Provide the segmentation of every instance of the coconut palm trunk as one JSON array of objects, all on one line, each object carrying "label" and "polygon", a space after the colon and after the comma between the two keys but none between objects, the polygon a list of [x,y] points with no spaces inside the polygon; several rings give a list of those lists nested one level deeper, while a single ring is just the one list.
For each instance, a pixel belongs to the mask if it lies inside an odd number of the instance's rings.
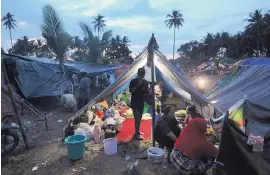
[{"label": "coconut palm trunk", "polygon": [[259,52],[259,24],[257,22],[257,52]]},{"label": "coconut palm trunk", "polygon": [[175,25],[174,28],[174,38],[173,51],[173,61],[174,59],[175,47]]},{"label": "coconut palm trunk", "polygon": [[13,44],[12,40],[11,29],[9,30],[10,34],[11,46],[13,50]]}]

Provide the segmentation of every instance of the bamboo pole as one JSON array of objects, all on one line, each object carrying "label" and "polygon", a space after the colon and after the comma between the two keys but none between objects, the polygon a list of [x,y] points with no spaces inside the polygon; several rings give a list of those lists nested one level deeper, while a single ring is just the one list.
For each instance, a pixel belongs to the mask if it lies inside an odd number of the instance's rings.
[{"label": "bamboo pole", "polygon": [[152,119],[152,139],[153,147],[155,147],[155,116],[156,118],[155,114],[156,116],[155,105],[155,92],[154,88],[155,84],[154,86],[155,81],[154,79],[155,73],[154,75],[155,68],[154,64],[154,60],[153,58],[152,66],[151,66],[152,82],[151,86],[152,92],[153,103],[152,106],[152,116],[153,114]]},{"label": "bamboo pole", "polygon": [[[155,81],[155,73],[154,56],[154,51],[153,44],[152,42],[150,47],[148,44],[148,48],[149,46],[151,50],[150,49],[151,54],[150,52],[152,58],[150,59],[152,59],[151,70],[152,84],[151,82],[152,98],[153,98],[152,101],[153,101],[152,108],[152,143],[154,148],[155,146],[155,119],[156,115],[155,106],[155,92],[154,88],[155,84],[154,85]],[[154,34],[152,34],[152,37],[154,37]],[[152,39],[151,37],[150,41]]]},{"label": "bamboo pole", "polygon": [[22,136],[24,140],[25,145],[27,150],[29,150],[29,146],[27,138],[25,133],[20,119],[18,113],[15,103],[14,97],[12,91],[8,77],[5,67],[3,60],[2,58],[1,62],[1,66],[4,79],[5,84],[8,90],[8,94],[11,100],[12,105],[15,115],[16,118],[18,122]]}]

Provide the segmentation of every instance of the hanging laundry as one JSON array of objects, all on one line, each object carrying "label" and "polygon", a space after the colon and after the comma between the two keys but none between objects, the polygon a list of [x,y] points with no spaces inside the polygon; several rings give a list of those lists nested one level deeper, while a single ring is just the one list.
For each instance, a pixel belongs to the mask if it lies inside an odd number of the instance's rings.
[{"label": "hanging laundry", "polygon": [[257,136],[249,135],[247,143],[248,145],[252,145],[253,146],[252,151],[255,152],[262,152],[263,150],[264,142],[264,138],[260,136]]}]

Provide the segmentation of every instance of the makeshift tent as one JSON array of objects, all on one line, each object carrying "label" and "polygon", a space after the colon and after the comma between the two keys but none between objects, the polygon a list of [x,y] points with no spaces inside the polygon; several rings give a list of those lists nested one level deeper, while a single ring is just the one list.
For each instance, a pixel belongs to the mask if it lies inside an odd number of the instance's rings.
[{"label": "makeshift tent", "polygon": [[[208,61],[204,62],[197,67],[197,69],[199,72],[204,71],[210,71],[216,69],[216,64],[212,61],[214,60],[210,58]],[[224,63],[221,61],[219,64],[219,68],[224,69],[226,67]]]},{"label": "makeshift tent", "polygon": [[[16,65],[14,68],[18,74],[15,78],[16,82],[21,90],[25,98],[32,98],[50,96],[61,96],[64,92],[66,90],[72,91],[72,84],[67,73],[62,71],[59,66],[58,62],[54,60],[45,58],[37,58],[29,57],[14,55],[2,54],[2,58],[7,59],[11,59],[15,61]],[[64,63],[65,70],[79,73],[80,70],[83,69],[90,74],[94,74],[107,71],[111,71],[121,67],[123,65],[102,65],[83,63]]]},{"label": "makeshift tent", "polygon": [[238,63],[239,64],[235,68],[220,84],[211,91],[205,95],[216,107],[225,112],[231,106],[241,99],[245,96],[255,102],[259,104],[268,104],[268,107],[270,107],[270,58],[265,58],[260,61],[259,59],[250,59],[244,60]]},{"label": "makeshift tent", "polygon": [[[154,52],[155,68],[159,69],[165,82],[171,86],[175,93],[176,93],[187,101],[196,105],[199,111],[203,116],[208,117],[212,117],[214,110],[213,106],[211,106],[209,101],[196,89],[190,84],[183,74],[177,71],[175,67],[171,64],[163,54],[156,49]],[[120,77],[118,77],[114,84],[112,84],[101,93],[97,97],[93,99],[85,106],[76,113],[73,117],[77,117],[81,115],[85,110],[87,110],[94,104],[102,98],[111,96],[115,92],[119,93],[127,88],[131,79],[135,77],[139,68],[146,65],[148,52],[145,48],[142,53],[140,53],[129,69],[124,72]],[[147,68],[145,73],[149,75],[149,74]],[[146,79],[148,79],[147,77],[146,75]]]},{"label": "makeshift tent", "polygon": [[[232,175],[238,175],[242,174],[249,175],[269,175],[270,169],[270,108],[250,101],[251,100],[243,99],[230,108],[226,117],[225,118],[222,131],[221,142],[219,148],[219,154],[217,158],[217,161],[222,163],[227,174]],[[250,135],[256,136],[260,136],[264,139],[263,146],[263,150],[259,151],[260,146],[256,145],[248,144],[248,139]]]},{"label": "makeshift tent", "polygon": [[[102,72],[113,71],[123,66],[122,64],[112,64],[108,65],[96,64],[87,63],[79,62],[65,62],[63,63],[66,69],[73,72],[79,73],[81,69],[83,69],[89,74],[101,73]],[[12,55],[4,54],[6,55],[19,58],[24,60],[27,61],[32,61],[40,63],[50,64],[55,65],[59,65],[59,63],[57,60],[53,59],[43,58],[30,57],[24,56]]]},{"label": "makeshift tent", "polygon": [[18,73],[17,80],[17,82],[22,92],[26,98],[42,97],[49,96],[58,96],[62,95],[65,90],[70,90],[71,92],[72,86],[71,81],[70,81],[68,76],[60,70],[58,65],[52,65],[43,63],[33,62],[29,62],[21,60],[17,60],[16,63],[16,69]]}]

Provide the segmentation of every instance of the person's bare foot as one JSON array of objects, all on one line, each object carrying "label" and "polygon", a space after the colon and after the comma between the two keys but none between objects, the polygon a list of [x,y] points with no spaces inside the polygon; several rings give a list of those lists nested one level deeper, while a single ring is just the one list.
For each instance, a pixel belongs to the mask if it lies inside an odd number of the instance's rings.
[{"label": "person's bare foot", "polygon": [[145,138],[143,136],[134,134],[133,139],[136,140],[143,140]]}]

